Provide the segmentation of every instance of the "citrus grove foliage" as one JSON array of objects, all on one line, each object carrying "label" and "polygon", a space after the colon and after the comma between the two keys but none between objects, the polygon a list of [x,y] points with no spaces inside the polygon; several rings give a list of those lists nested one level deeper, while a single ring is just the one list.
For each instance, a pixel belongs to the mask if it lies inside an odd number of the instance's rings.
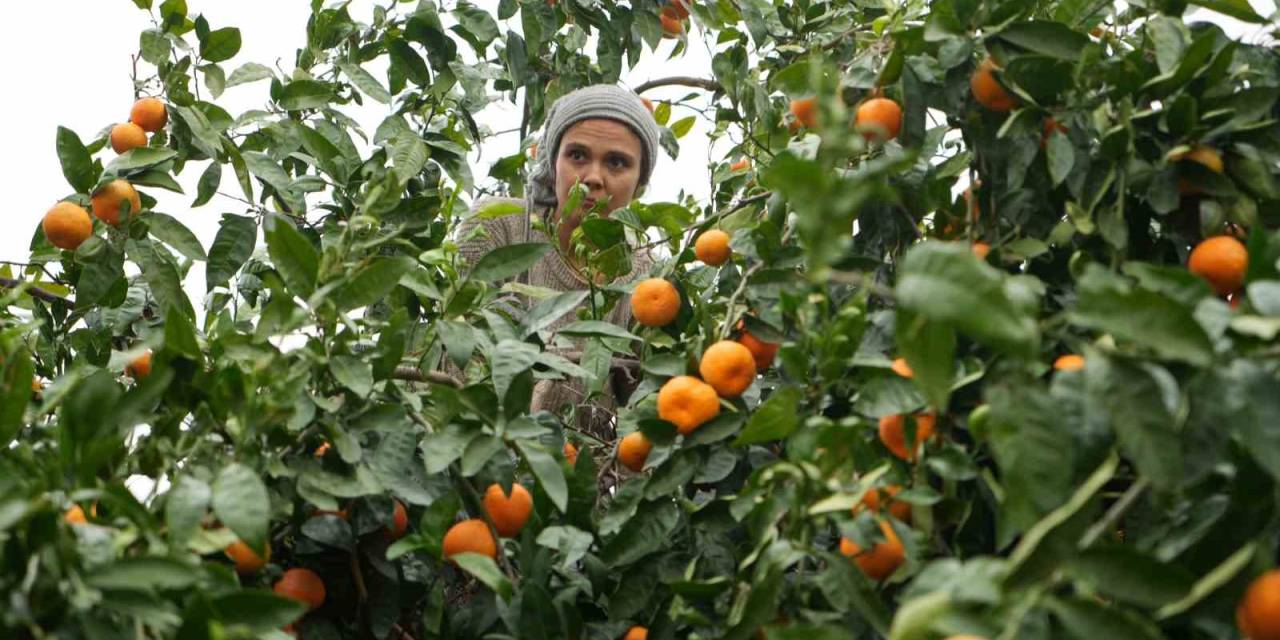
[{"label": "citrus grove foliage", "polygon": [[[229,62],[241,47],[238,29],[209,23],[183,0],[133,0],[154,19],[140,37],[139,102],[129,120],[87,135],[59,129],[56,147],[70,188],[36,231],[27,268],[5,274],[0,411],[0,636],[22,638],[643,638],[1177,638],[1280,637],[1275,564],[1280,443],[1280,185],[1280,56],[1274,46],[1232,41],[1215,25],[1182,21],[1186,2],[972,1],[921,2],[501,0],[494,15],[464,2],[381,2],[368,17],[316,0],[292,68]],[[493,100],[517,101],[526,149],[552,100],[579,85],[616,81],[626,64],[704,42],[714,50],[713,77],[689,80],[690,98],[654,104],[669,154],[697,117],[712,118],[719,150],[709,202],[640,203],[582,224],[574,244],[595,285],[563,294],[521,285],[516,277],[551,247],[513,244],[464,267],[454,231],[479,193],[466,158],[488,135],[472,115]],[[621,393],[615,432],[582,431],[572,411],[529,414],[535,380],[580,380],[589,394]],[[206,247],[185,227],[220,190],[242,201]],[[156,211],[152,193],[195,171],[201,176],[189,211]],[[644,232],[663,258],[648,273],[626,274],[631,233]],[[489,181],[519,194],[526,152],[493,161]],[[634,326],[598,321],[641,279]],[[261,94],[261,109],[231,114],[216,103],[231,88]],[[205,263],[204,303],[194,306],[181,284],[193,262]],[[345,111],[372,100],[393,114],[362,129]],[[1198,3],[1252,23],[1266,23],[1239,0]],[[568,313],[577,315],[553,337],[546,328]],[[96,105],[108,120],[129,105]],[[502,204],[479,215],[512,215]]]}]

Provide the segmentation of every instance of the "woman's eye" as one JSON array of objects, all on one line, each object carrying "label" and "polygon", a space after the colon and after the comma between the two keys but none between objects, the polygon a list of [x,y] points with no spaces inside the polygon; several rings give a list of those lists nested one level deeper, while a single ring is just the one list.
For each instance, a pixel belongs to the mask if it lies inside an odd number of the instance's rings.
[{"label": "woman's eye", "polygon": [[612,158],[610,161],[610,166],[616,169],[625,169],[628,165],[625,159],[619,158]]}]

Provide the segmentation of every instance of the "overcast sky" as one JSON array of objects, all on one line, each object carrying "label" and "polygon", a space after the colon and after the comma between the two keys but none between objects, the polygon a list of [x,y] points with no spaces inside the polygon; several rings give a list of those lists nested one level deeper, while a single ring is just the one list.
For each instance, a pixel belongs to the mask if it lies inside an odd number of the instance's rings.
[{"label": "overcast sky", "polygon": [[[131,55],[138,50],[138,33],[150,24],[147,15],[128,0],[60,0],[40,2],[7,3],[4,14],[9,28],[0,40],[0,62],[7,85],[6,128],[7,150],[0,158],[11,185],[5,198],[10,221],[18,222],[10,232],[0,236],[0,260],[25,261],[31,236],[47,209],[71,191],[61,174],[54,143],[57,125],[75,130],[86,142],[111,123],[127,120],[133,97],[130,79]],[[294,52],[304,40],[309,1],[305,0],[188,0],[192,14],[203,13],[213,28],[236,26],[241,28],[244,46],[236,58],[222,65],[228,72],[248,61],[291,69]],[[708,193],[706,123],[700,119],[693,131],[682,140],[680,160],[662,157],[646,201],[673,200],[681,189],[703,199]],[[242,205],[222,198],[196,210],[188,207],[195,194],[194,184],[206,163],[194,163],[179,178],[188,195],[178,195],[156,189],[145,190],[160,201],[156,209],[175,216],[195,232],[207,249],[215,235],[221,212],[243,213]],[[667,61],[673,43],[664,41],[657,55],[646,55],[639,68],[624,74],[624,84],[632,87],[648,79],[673,75],[710,76],[709,52],[695,39],[694,46],[680,59]],[[264,104],[267,84],[257,83],[231,88],[217,101],[235,115]],[[488,163],[519,148],[515,134],[486,141],[476,179],[486,176]],[[1245,40],[1258,41],[1262,29],[1254,25],[1246,26],[1200,10],[1187,18],[1212,19]],[[518,126],[518,112],[513,108],[489,110],[479,120],[496,131]],[[373,106],[357,111],[348,110],[372,132],[389,108],[369,101]],[[188,276],[186,286],[197,306],[203,293],[203,266],[197,263]],[[368,20],[373,1],[355,0],[350,9],[357,20]],[[690,90],[672,87],[645,94],[654,98],[679,98]],[[1249,0],[1262,16],[1275,12],[1275,0]],[[236,193],[233,177],[224,174],[224,191]],[[498,0],[477,0],[477,4],[494,12]],[[104,165],[113,155],[109,150],[101,155]],[[693,112],[675,113],[672,120]]]},{"label": "overcast sky", "polygon": [[[8,104],[10,151],[2,155],[3,170],[19,188],[10,189],[5,201],[17,226],[9,233],[0,235],[0,260],[23,261],[28,257],[31,237],[48,208],[72,192],[62,175],[54,144],[57,126],[72,128],[87,142],[108,125],[127,120],[132,102],[131,57],[138,49],[138,34],[150,24],[147,14],[127,0],[61,0],[57,2],[15,3],[4,10],[11,27],[0,41],[0,62],[10,90]],[[244,44],[236,58],[222,65],[228,74],[239,65],[251,61],[292,70],[295,51],[304,41],[310,2],[304,0],[188,0],[191,14],[203,13],[213,28],[239,26]],[[701,119],[683,140],[678,161],[662,155],[646,201],[673,200],[682,190],[702,199],[709,195],[706,135],[710,128]],[[189,206],[195,195],[195,184],[207,162],[193,163],[178,177],[186,196],[152,188],[142,189],[159,201],[156,210],[175,216],[196,233],[207,250],[216,233],[222,212],[244,213],[243,205],[223,197],[195,210]],[[631,87],[654,78],[676,75],[710,76],[710,53],[698,42],[679,59],[667,61],[674,43],[665,41],[656,55],[646,55],[638,67],[624,74],[623,83]],[[268,84],[261,82],[230,88],[217,102],[234,115],[264,105]],[[519,149],[518,133],[488,139],[473,170],[478,183],[487,180],[489,163]],[[519,110],[508,102],[493,105],[476,119],[495,132],[519,127]],[[366,108],[342,107],[363,124],[370,135],[390,108],[368,99]],[[197,307],[203,295],[203,264],[196,264],[184,283]],[[644,94],[653,99],[678,99],[693,90],[685,88],[659,88]],[[355,0],[349,9],[356,20],[369,21],[374,1]],[[224,173],[223,192],[240,194],[230,171]],[[472,2],[496,14],[497,0],[480,0]],[[115,156],[109,149],[99,154],[104,164]],[[676,109],[671,121],[694,113]]]}]

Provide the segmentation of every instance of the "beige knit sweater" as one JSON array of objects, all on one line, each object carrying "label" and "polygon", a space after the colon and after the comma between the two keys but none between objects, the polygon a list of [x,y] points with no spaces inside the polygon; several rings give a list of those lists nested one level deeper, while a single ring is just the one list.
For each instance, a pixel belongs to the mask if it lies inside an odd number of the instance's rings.
[{"label": "beige knit sweater", "polygon": [[[609,385],[605,385],[605,395],[587,399],[584,383],[580,380],[559,381],[541,379],[535,384],[530,411],[547,410],[563,417],[571,408],[577,417],[576,426],[605,441],[613,440],[613,420],[616,404]],[[468,238],[477,225],[483,226],[485,234],[460,243],[460,252],[469,267],[482,257],[498,247],[525,242],[525,217],[523,213],[482,220],[473,214],[493,204],[513,204],[523,207],[523,201],[511,198],[486,197],[473,204],[471,217],[459,224],[459,238]],[[550,251],[528,271],[528,284],[560,291],[583,290],[587,288],[585,277],[566,261],[559,251]],[[633,256],[631,273],[623,278],[627,282],[646,278],[653,261],[647,250],[636,250]],[[603,319],[618,326],[627,327],[631,321],[630,301],[627,295]],[[552,333],[577,319],[575,313],[567,313],[547,329]],[[553,242],[537,229],[531,229],[528,242]],[[579,339],[572,342],[580,349],[583,341]]]}]

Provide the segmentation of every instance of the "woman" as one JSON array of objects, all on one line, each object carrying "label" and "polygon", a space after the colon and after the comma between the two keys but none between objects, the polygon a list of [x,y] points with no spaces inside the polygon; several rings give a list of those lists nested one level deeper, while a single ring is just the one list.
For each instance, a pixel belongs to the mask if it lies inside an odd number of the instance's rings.
[{"label": "woman", "polygon": [[[615,86],[594,84],[563,96],[549,108],[541,143],[528,178],[523,214],[484,220],[473,217],[460,224],[460,238],[469,238],[478,224],[483,226],[485,234],[462,243],[459,251],[469,266],[496,247],[525,242],[551,242],[557,249],[548,253],[526,273],[527,284],[562,291],[587,289],[587,279],[571,256],[571,235],[596,203],[603,202],[604,217],[633,201],[647,185],[658,159],[660,131],[652,115],[635,93]],[[564,382],[541,380],[534,388],[531,411],[546,410],[556,412],[568,405],[576,406],[577,426],[605,440],[612,438],[609,428],[615,404],[613,396],[586,401],[585,386],[579,381]],[[621,300],[603,320],[626,327],[631,320],[629,300]],[[565,212],[560,204],[567,201],[571,188],[579,182],[587,188],[587,194],[578,210]],[[629,280],[644,276],[652,262],[646,252],[635,251]],[[486,198],[476,202],[472,214],[497,202],[519,202],[513,199]],[[538,215],[555,237],[552,241],[530,223]],[[569,313],[551,327],[552,331],[576,319]]]}]

